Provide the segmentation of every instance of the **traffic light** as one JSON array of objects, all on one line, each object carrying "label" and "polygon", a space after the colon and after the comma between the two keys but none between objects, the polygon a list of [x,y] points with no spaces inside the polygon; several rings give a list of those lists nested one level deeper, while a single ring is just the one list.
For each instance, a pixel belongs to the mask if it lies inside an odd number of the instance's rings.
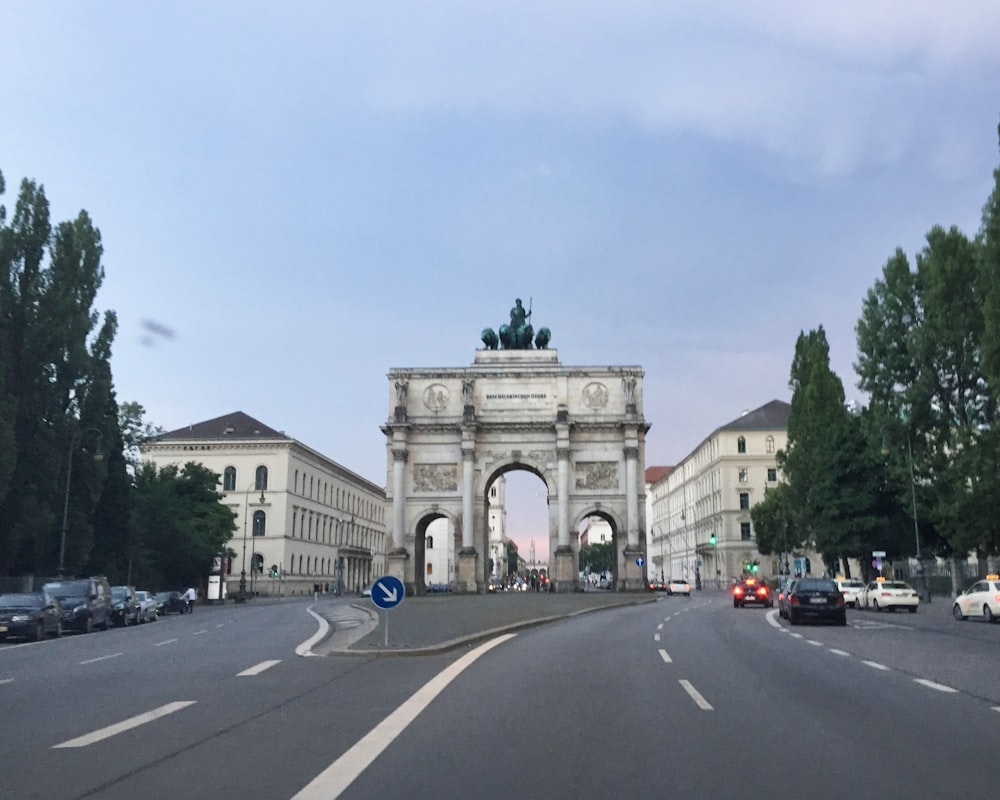
[{"label": "traffic light", "polygon": [[759,569],[759,562],[756,560],[752,562],[752,571],[754,574],[758,573]]},{"label": "traffic light", "polygon": [[716,534],[712,533],[709,540],[710,545],[714,547],[716,544]]},{"label": "traffic light", "polygon": [[270,576],[273,578],[279,578],[279,571],[277,565],[271,565],[270,570]]}]

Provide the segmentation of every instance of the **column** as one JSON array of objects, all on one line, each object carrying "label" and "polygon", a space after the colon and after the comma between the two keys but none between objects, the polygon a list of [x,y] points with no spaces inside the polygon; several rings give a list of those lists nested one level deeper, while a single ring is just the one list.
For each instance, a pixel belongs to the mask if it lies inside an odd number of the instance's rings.
[{"label": "column", "polygon": [[408,456],[407,448],[394,448],[392,449],[393,461],[393,525],[388,538],[386,550],[390,553],[405,546],[405,512],[406,508],[405,489],[405,468]]},{"label": "column", "polygon": [[626,446],[624,450],[626,459],[626,481],[627,543],[630,548],[639,547],[638,502],[638,447]]},{"label": "column", "polygon": [[469,550],[474,548],[473,530],[474,526],[474,504],[473,500],[474,484],[474,449],[463,447],[463,471],[462,494],[463,523],[462,528],[462,550]]},{"label": "column", "polygon": [[557,448],[558,478],[558,548],[570,547],[569,493],[570,453],[570,448],[566,447]]}]

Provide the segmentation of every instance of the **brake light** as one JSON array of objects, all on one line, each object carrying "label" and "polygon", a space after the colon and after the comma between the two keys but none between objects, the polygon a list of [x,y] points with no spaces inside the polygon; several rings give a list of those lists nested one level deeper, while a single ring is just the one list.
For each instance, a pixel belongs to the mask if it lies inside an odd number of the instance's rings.
[{"label": "brake light", "polygon": [[743,590],[741,586],[737,586],[735,587],[734,588],[734,595],[738,596],[743,594]]},{"label": "brake light", "polygon": [[767,596],[768,591],[766,587],[762,586],[757,590],[757,594],[761,596]]},{"label": "brake light", "polygon": [[788,600],[789,604],[794,605],[799,605],[799,597],[796,595],[789,595]]},{"label": "brake light", "polygon": [[845,601],[843,595],[838,595],[836,604],[839,608],[839,606],[843,606]]}]

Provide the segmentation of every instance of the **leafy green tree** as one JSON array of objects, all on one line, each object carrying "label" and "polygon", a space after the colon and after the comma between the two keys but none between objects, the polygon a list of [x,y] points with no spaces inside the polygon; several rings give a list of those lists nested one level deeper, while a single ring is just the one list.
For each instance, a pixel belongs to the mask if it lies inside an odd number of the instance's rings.
[{"label": "leafy green tree", "polygon": [[613,568],[613,551],[611,542],[605,542],[588,545],[580,550],[579,563],[580,570],[585,570],[589,567],[591,573],[611,572]]}]

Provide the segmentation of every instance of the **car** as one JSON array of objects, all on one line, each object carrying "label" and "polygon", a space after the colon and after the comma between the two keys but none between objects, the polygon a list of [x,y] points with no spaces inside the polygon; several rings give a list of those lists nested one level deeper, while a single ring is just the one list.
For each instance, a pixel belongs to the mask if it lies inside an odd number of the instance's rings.
[{"label": "car", "polygon": [[776,600],[778,607],[780,617],[787,618],[787,603],[786,601],[788,592],[796,579],[785,576],[782,576],[778,582],[778,586],[775,592]]},{"label": "car", "polygon": [[884,610],[894,611],[898,608],[906,608],[911,613],[915,613],[919,605],[919,597],[915,589],[905,581],[889,580],[880,577],[868,583],[858,600],[859,608],[870,609],[877,612]]},{"label": "car", "polygon": [[117,626],[126,627],[130,624],[140,624],[140,604],[132,587],[120,585],[111,587],[112,613],[112,620]]},{"label": "car", "polygon": [[662,580],[650,580],[648,583],[648,587],[650,591],[657,591],[662,592],[669,591],[668,587],[668,583]]},{"label": "car", "polygon": [[993,623],[1000,619],[1000,575],[990,574],[984,579],[976,582],[957,596],[952,611],[955,620],[963,621],[971,616],[982,617],[986,622]]},{"label": "car", "polygon": [[184,613],[185,609],[185,603],[183,595],[180,591],[172,590],[157,592],[155,598],[157,606],[157,615],[164,615],[170,613]]},{"label": "car", "polygon": [[675,579],[671,578],[667,585],[667,590],[669,595],[680,594],[690,597],[691,589],[690,583],[685,579]]},{"label": "car", "polygon": [[773,607],[773,594],[767,584],[756,578],[749,577],[733,585],[733,608],[741,608],[751,604],[761,605],[767,608]]},{"label": "car", "polygon": [[135,593],[140,605],[139,618],[139,622],[153,622],[157,620],[158,616],[158,607],[156,599],[150,592],[138,590]]},{"label": "car", "polygon": [[854,578],[838,578],[836,581],[839,589],[844,596],[845,606],[853,608],[857,607],[859,595],[865,589],[865,584],[863,580]]},{"label": "car", "polygon": [[59,603],[63,631],[72,630],[88,633],[97,628],[107,630],[111,621],[111,598],[110,587],[106,578],[96,576],[87,578],[57,579],[45,582],[41,589],[50,593]]},{"label": "car", "polygon": [[61,610],[58,601],[48,592],[42,590],[29,593],[14,593],[0,594],[0,642],[10,637],[21,637],[40,642],[47,634],[56,637],[62,636]]},{"label": "car", "polygon": [[787,618],[793,626],[807,619],[819,621],[831,621],[838,625],[846,626],[846,614],[844,597],[834,580],[823,578],[802,578],[794,581],[787,594]]}]

